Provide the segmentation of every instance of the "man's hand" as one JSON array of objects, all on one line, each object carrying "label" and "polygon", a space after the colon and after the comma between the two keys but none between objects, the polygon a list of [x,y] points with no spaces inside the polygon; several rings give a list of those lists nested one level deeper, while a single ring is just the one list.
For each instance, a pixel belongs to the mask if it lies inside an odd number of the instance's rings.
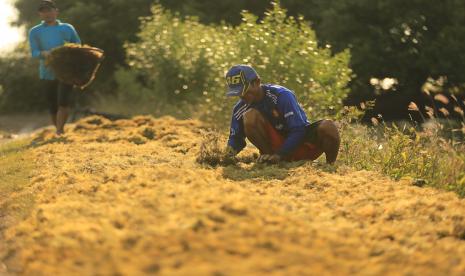
[{"label": "man's hand", "polygon": [[233,164],[237,161],[236,158],[237,153],[232,147],[228,146],[225,151],[222,159],[224,164]]},{"label": "man's hand", "polygon": [[226,150],[225,151],[225,156],[230,157],[228,158],[232,158],[236,156],[237,154],[237,153],[231,146],[227,146]]},{"label": "man's hand", "polygon": [[259,157],[257,161],[259,163],[264,163],[275,164],[281,161],[281,156],[277,154],[267,155],[269,154],[264,154]]}]

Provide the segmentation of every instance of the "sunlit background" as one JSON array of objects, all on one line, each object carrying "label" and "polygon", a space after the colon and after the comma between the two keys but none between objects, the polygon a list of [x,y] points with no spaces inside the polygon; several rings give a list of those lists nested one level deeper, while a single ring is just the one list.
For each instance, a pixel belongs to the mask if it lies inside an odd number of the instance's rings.
[{"label": "sunlit background", "polygon": [[0,0],[0,38],[1,36],[0,43],[0,53],[4,53],[10,50],[14,49],[18,42],[20,42],[23,38],[23,30],[20,28],[10,26],[10,23],[15,20],[17,14],[12,4],[12,0]]}]

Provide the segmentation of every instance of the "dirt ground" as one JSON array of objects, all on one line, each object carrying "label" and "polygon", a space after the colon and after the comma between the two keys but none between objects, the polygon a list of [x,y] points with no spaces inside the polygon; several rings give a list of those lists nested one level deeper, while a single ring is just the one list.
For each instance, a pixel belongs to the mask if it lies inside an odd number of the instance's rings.
[{"label": "dirt ground", "polygon": [[[13,198],[26,194],[33,195],[35,202],[33,210],[24,220],[16,221],[4,215],[3,248],[0,252],[0,275],[309,275],[465,275],[465,201],[454,194],[429,188],[414,187],[409,180],[394,182],[376,173],[339,167],[332,170],[318,163],[304,162],[270,166],[241,162],[236,165],[211,167],[198,164],[196,160],[205,129],[199,121],[181,121],[166,117],[158,119],[143,117],[112,122],[100,117],[89,117],[69,126],[66,136],[56,138],[49,129],[36,134],[30,151],[39,166],[32,174],[28,188],[0,201],[10,212],[14,212]],[[247,161],[254,152],[249,148],[241,157]]]}]

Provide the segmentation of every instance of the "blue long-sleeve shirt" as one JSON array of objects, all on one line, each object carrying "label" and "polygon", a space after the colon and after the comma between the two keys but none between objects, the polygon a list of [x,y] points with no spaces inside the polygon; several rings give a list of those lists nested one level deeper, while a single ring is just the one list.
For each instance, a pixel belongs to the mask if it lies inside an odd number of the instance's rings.
[{"label": "blue long-sleeve shirt", "polygon": [[76,43],[80,45],[81,41],[76,31],[72,25],[57,20],[57,25],[48,25],[44,22],[32,28],[29,32],[29,40],[32,57],[40,59],[39,74],[40,79],[51,80],[55,79],[53,72],[45,66],[45,60],[41,53],[43,51],[49,51],[54,48],[62,46],[66,43]]},{"label": "blue long-sleeve shirt", "polygon": [[266,95],[260,102],[251,104],[250,105],[241,100],[234,106],[228,145],[238,152],[242,150],[246,145],[243,121],[243,116],[245,112],[251,108],[254,108],[261,112],[265,117],[279,133],[285,137],[284,145],[276,152],[281,156],[286,156],[292,153],[303,141],[306,134],[307,128],[310,124],[304,111],[299,105],[293,92],[283,86],[267,84],[261,86]]}]

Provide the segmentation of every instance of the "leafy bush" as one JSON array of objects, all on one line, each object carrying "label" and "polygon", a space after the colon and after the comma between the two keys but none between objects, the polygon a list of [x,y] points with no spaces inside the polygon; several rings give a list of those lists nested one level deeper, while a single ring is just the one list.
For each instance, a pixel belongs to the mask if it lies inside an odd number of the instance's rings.
[{"label": "leafy bush", "polygon": [[[348,92],[346,85],[350,79],[351,71],[347,66],[351,55],[346,51],[332,56],[329,45],[323,48],[318,46],[315,33],[302,17],[286,17],[286,10],[274,3],[273,8],[267,12],[262,20],[250,13],[242,12],[243,22],[235,28],[224,24],[213,26],[201,24],[196,17],[181,18],[157,5],[152,6],[152,16],[143,18],[138,42],[126,44],[128,63],[137,75],[136,79],[155,95],[157,100],[174,104],[185,103],[197,105],[200,115],[206,115],[206,118],[220,120],[228,118],[233,99],[227,100],[224,94],[225,87],[224,74],[232,65],[240,63],[250,64],[256,68],[264,82],[281,84],[295,91],[300,101],[306,110],[311,111],[311,117],[335,114],[342,106],[342,101]],[[133,93],[125,90],[119,93]]]},{"label": "leafy bush", "polygon": [[92,104],[93,108],[101,112],[127,116],[143,114],[151,114],[155,116],[173,116],[180,119],[185,119],[190,117],[193,106],[187,104],[183,101],[178,102],[176,107],[168,104],[165,100],[160,100],[160,96],[156,95],[153,90],[143,84],[139,75],[134,72],[121,67],[116,70],[114,75],[114,79],[118,85],[118,91],[113,95],[98,95]]},{"label": "leafy bush", "polygon": [[46,97],[42,96],[44,91],[41,91],[42,88],[39,81],[37,61],[33,60],[24,54],[20,53],[8,57],[0,58],[0,87],[3,87],[0,90],[0,113],[32,111],[39,111],[47,108],[47,104]]}]

